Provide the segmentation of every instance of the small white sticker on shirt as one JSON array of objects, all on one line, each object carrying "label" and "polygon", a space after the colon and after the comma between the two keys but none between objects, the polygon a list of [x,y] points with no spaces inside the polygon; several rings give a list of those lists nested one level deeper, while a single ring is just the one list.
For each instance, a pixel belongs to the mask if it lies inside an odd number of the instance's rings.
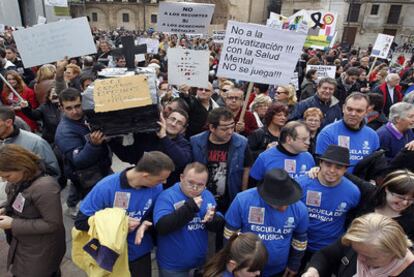
[{"label": "small white sticker on shirt", "polygon": [[114,205],[112,206],[124,209],[128,209],[129,205],[130,197],[130,193],[128,192],[116,192],[115,194]]}]

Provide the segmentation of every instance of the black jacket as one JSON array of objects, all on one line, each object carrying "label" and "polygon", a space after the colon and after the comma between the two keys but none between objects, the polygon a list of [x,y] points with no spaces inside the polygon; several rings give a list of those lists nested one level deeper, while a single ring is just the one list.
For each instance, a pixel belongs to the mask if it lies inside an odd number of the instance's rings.
[{"label": "black jacket", "polygon": [[52,102],[48,101],[47,102],[39,106],[37,109],[33,110],[30,107],[22,108],[22,112],[31,119],[36,121],[41,120],[43,123],[42,133],[42,137],[49,143],[53,143],[54,141],[56,130],[61,118],[61,113],[59,109],[57,104],[53,104]]},{"label": "black jacket", "polygon": [[342,79],[340,76],[336,81],[337,81],[337,87],[335,91],[334,95],[339,101],[339,106],[342,107],[345,102],[346,97],[352,93],[353,92],[360,92],[360,87],[358,83],[359,82],[355,82],[348,91],[343,84]]}]

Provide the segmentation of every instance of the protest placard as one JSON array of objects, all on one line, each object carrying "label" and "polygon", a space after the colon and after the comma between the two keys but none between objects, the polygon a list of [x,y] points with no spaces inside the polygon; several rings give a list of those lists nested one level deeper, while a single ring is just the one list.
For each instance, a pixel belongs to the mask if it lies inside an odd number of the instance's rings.
[{"label": "protest placard", "polygon": [[202,50],[191,50],[180,48],[169,48],[167,53],[168,61],[168,83],[172,85],[181,85],[185,84],[191,86],[203,88],[208,88],[209,60],[210,52]]},{"label": "protest placard", "polygon": [[298,72],[294,72],[293,75],[290,80],[289,85],[290,83],[293,87],[294,85],[295,90],[298,91],[299,89],[299,79]]},{"label": "protest placard", "polygon": [[182,2],[160,2],[158,16],[158,31],[163,32],[187,34],[208,34],[208,29],[214,10],[215,4],[184,3]]},{"label": "protest placard", "polygon": [[212,34],[213,42],[215,43],[222,44],[224,42],[225,34],[226,31],[224,30],[220,31],[213,31],[213,36]]},{"label": "protest placard", "polygon": [[68,7],[68,1],[66,0],[44,0],[45,4],[45,5],[49,6],[60,7]]},{"label": "protest placard", "polygon": [[307,73],[310,69],[314,69],[317,70],[317,74],[318,78],[327,78],[325,77],[335,78],[336,70],[336,66],[315,65],[314,65],[307,65],[306,70]]},{"label": "protest placard", "polygon": [[143,45],[143,44],[147,45],[147,53],[150,54],[158,54],[159,48],[159,44],[160,44],[158,39],[147,38],[143,37],[138,37],[136,40],[136,45]]},{"label": "protest placard", "polygon": [[371,54],[371,56],[379,58],[386,59],[388,56],[389,51],[391,47],[394,37],[394,36],[383,34],[378,34],[378,36],[373,47]]},{"label": "protest placard", "polygon": [[104,112],[120,110],[131,108],[147,106],[152,104],[149,88],[146,75],[134,75],[125,77],[113,78],[98,80],[94,82],[93,98],[95,106],[95,112]]},{"label": "protest placard", "polygon": [[225,39],[218,68],[217,76],[252,82],[271,84],[288,84],[301,53],[306,34],[301,33],[275,29],[261,25],[229,21],[227,26]]},{"label": "protest placard", "polygon": [[17,48],[21,56],[25,68],[62,60],[65,56],[74,57],[96,53],[96,49],[89,25],[86,17],[73,19],[35,26],[30,28],[18,30],[12,33],[16,42]]}]

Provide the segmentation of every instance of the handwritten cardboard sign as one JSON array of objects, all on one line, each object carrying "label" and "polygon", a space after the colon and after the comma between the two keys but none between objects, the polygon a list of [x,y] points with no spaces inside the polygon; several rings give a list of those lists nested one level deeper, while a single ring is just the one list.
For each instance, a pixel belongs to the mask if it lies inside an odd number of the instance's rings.
[{"label": "handwritten cardboard sign", "polygon": [[95,112],[107,112],[145,106],[152,104],[149,88],[146,76],[139,75],[138,75],[124,77],[104,79],[95,81],[94,86],[93,97],[95,105]]}]

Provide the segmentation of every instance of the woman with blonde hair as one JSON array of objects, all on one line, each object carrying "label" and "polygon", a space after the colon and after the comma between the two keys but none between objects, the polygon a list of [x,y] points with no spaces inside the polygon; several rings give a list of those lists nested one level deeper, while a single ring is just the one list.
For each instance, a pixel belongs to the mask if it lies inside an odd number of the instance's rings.
[{"label": "woman with blonde hair", "polygon": [[399,224],[389,217],[375,213],[370,213],[355,219],[343,237],[315,254],[310,261],[307,271],[301,277],[309,277],[330,276],[333,274],[338,277],[387,277],[391,276],[400,277],[410,277],[414,276],[414,256],[410,250],[412,243],[407,237]]},{"label": "woman with blonde hair", "polygon": [[261,273],[267,261],[268,254],[264,245],[257,235],[250,233],[234,233],[230,238],[228,242],[222,250],[221,250],[208,261],[204,268],[203,277],[251,277],[260,276]]},{"label": "woman with blonde hair", "polygon": [[54,81],[56,73],[56,68],[54,65],[50,64],[46,64],[41,66],[37,72],[36,78],[35,79],[34,90],[36,97],[37,101],[41,104],[45,103],[47,99],[47,96],[46,96],[54,85]]},{"label": "woman with blonde hair", "polygon": [[281,85],[277,87],[275,94],[275,100],[279,102],[281,102],[287,105],[289,109],[289,114],[291,114],[297,102],[297,98],[295,88],[291,85]]},{"label": "woman with blonde hair", "polygon": [[5,230],[9,247],[7,268],[11,268],[11,273],[17,277],[36,277],[40,276],[51,277],[61,276],[59,267],[66,250],[65,235],[60,197],[60,187],[54,178],[45,174],[41,159],[38,156],[18,145],[8,144],[0,148],[0,177],[7,182],[6,188],[7,202],[0,206],[0,228]]},{"label": "woman with blonde hair", "polygon": [[256,120],[257,125],[259,128],[263,127],[264,119],[266,113],[268,109],[272,102],[271,98],[268,96],[264,94],[260,94],[255,97],[255,98],[251,104],[251,111],[253,114]]}]

